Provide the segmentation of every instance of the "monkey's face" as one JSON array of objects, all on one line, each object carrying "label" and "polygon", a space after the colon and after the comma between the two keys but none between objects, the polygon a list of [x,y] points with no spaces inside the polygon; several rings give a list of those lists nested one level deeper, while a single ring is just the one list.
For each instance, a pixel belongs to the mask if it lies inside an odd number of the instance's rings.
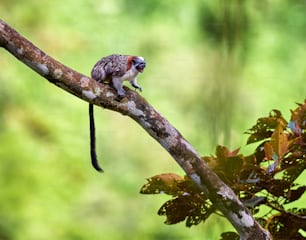
[{"label": "monkey's face", "polygon": [[142,73],[143,72],[145,67],[146,67],[146,63],[144,58],[142,57],[137,57],[139,56],[135,57],[132,61],[133,66],[137,69],[136,70]]}]

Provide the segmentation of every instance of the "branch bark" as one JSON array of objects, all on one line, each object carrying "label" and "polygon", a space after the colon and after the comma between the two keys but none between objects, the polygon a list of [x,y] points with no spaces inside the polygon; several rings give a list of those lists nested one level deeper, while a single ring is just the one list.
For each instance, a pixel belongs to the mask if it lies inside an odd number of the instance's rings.
[{"label": "branch bark", "polygon": [[128,116],[134,120],[140,125],[157,141],[164,147],[192,180],[203,190],[215,205],[233,225],[243,240],[264,239],[271,239],[270,234],[259,225],[245,206],[239,200],[231,189],[221,181],[215,173],[211,170],[194,149],[172,125],[159,113],[141,96],[135,92],[126,88],[127,97],[120,101],[116,100],[116,93],[110,86],[99,83],[93,79],[82,74],[62,64],[46,54],[33,44],[0,19],[0,46],[8,51],[19,60],[28,66],[50,82],[78,97],[86,101],[96,105]]}]

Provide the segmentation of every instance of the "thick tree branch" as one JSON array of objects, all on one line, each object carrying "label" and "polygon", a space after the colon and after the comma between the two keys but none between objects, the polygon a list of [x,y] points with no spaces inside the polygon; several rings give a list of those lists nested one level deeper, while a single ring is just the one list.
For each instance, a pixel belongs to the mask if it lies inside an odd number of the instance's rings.
[{"label": "thick tree branch", "polygon": [[25,64],[52,83],[80,98],[95,105],[115,111],[132,118],[139,124],[157,141],[166,149],[182,168],[186,173],[207,195],[217,207],[232,224],[238,232],[241,239],[259,240],[264,239],[271,239],[270,235],[256,222],[249,211],[243,205],[235,195],[233,191],[219,179],[217,175],[210,169],[195,150],[169,122],[159,113],[142,97],[134,91],[126,89],[127,97],[120,101],[116,100],[116,95],[114,90],[107,85],[100,84],[96,81],[71,69],[52,58],[31,43],[0,19],[0,46],[7,50],[18,59]]}]

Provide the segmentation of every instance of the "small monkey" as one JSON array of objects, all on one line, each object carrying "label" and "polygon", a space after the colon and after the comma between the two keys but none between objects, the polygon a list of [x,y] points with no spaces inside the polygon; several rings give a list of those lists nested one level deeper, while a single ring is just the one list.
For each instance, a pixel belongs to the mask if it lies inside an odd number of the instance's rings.
[{"label": "small monkey", "polygon": [[[91,77],[97,81],[103,83],[110,83],[115,89],[119,98],[125,97],[125,91],[123,88],[123,81],[129,81],[132,86],[136,89],[138,89],[141,93],[142,89],[137,83],[137,75],[143,72],[146,65],[145,58],[138,56],[134,56],[114,54],[109,56],[104,57],[95,64],[91,72]],[[95,128],[94,119],[93,104],[89,104],[90,135],[90,149],[92,166],[98,171],[103,172],[103,169],[99,165],[97,159],[95,145]]]}]

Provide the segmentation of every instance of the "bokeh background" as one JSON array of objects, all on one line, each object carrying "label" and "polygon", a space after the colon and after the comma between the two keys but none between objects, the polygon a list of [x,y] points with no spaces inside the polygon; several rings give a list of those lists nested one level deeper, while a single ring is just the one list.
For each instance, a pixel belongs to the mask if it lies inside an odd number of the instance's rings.
[{"label": "bokeh background", "polygon": [[[273,109],[280,109],[287,118],[297,102],[301,102],[305,99],[306,57],[306,0],[234,0],[230,1],[196,0],[146,0],[142,1],[130,0],[0,0],[0,17],[47,53],[63,63],[88,76],[97,59],[113,53],[119,53],[145,56],[148,66],[137,82],[144,88],[142,95],[175,126],[202,155],[213,154],[216,144],[223,144],[232,149],[242,146],[242,152],[251,151],[245,145],[246,137],[244,132],[254,124],[259,117],[265,116]],[[164,218],[156,215],[158,209],[168,197],[139,195],[139,190],[149,176],[166,172],[184,174],[167,153],[136,124],[129,118],[107,110],[95,108],[98,156],[105,173],[100,175],[90,166],[88,108],[87,103],[52,85],[14,58],[6,50],[0,49],[0,240],[39,239],[113,239],[219,239],[220,232],[233,230],[226,220],[219,217],[212,217],[204,224],[187,229],[183,223],[171,226],[163,224]]]}]

